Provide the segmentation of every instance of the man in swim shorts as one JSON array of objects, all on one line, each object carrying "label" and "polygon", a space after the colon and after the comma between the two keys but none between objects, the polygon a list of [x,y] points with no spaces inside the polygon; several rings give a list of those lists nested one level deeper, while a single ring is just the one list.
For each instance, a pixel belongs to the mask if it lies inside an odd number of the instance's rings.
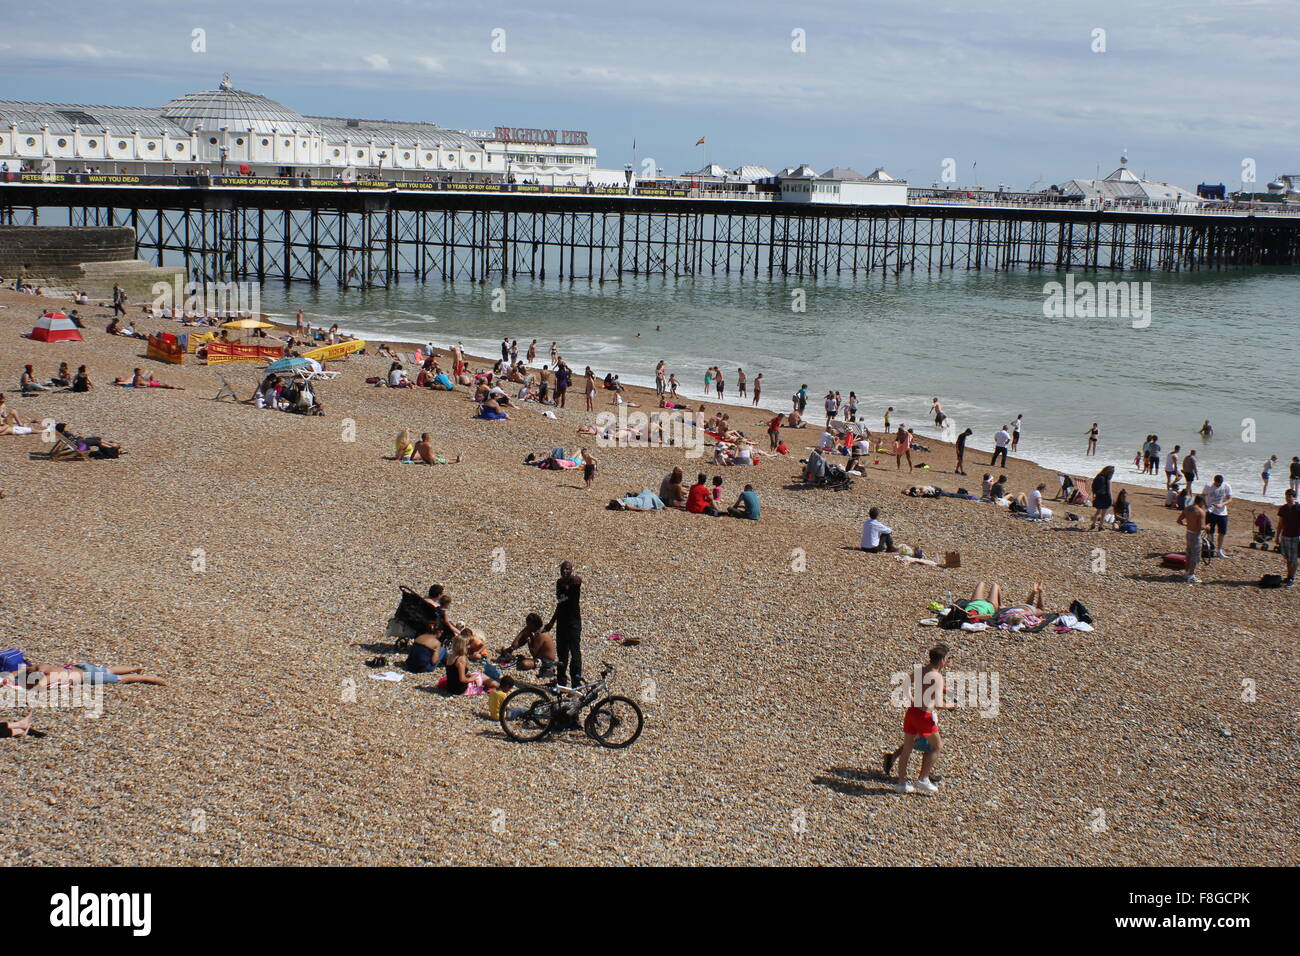
[{"label": "man in swim shorts", "polygon": [[[897,752],[898,766],[896,793],[903,794],[917,792],[932,796],[938,792],[938,788],[929,778],[942,748],[937,722],[937,709],[952,710],[957,706],[945,702],[945,686],[942,672],[950,660],[951,652],[947,645],[939,644],[930,650],[927,663],[923,668],[918,666],[909,689],[910,703],[905,712],[903,729],[904,741],[901,750]],[[925,740],[930,748],[924,754],[920,776],[914,786],[907,778],[907,769],[911,754],[920,740]],[[893,762],[886,756],[886,766]]]}]

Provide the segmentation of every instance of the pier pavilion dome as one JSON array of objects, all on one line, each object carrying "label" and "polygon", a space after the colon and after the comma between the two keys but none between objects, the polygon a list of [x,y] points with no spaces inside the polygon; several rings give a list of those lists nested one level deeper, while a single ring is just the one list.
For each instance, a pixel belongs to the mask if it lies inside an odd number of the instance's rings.
[{"label": "pier pavilion dome", "polygon": [[188,93],[165,104],[160,110],[161,116],[188,131],[199,128],[205,131],[223,130],[260,134],[294,131],[310,134],[317,132],[315,126],[299,113],[284,105],[261,95],[233,88],[226,74],[218,89]]}]

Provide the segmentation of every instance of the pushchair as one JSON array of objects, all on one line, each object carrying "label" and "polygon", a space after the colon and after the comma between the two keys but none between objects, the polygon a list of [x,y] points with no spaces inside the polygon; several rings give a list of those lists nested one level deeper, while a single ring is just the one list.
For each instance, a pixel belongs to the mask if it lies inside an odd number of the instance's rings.
[{"label": "pushchair", "polygon": [[801,475],[801,481],[807,487],[814,487],[825,488],[835,491],[845,490],[852,487],[852,478],[842,466],[821,461],[822,468],[816,467],[815,463],[805,462],[806,466]]},{"label": "pushchair", "polygon": [[407,652],[413,640],[430,629],[429,621],[430,609],[426,600],[413,590],[403,585],[399,585],[401,596],[397,608],[388,622],[385,634],[394,641],[395,652]]}]

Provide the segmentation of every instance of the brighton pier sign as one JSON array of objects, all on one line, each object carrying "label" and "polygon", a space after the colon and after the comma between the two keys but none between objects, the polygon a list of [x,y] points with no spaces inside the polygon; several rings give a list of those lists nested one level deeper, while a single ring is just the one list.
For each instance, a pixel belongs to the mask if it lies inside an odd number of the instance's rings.
[{"label": "brighton pier sign", "polygon": [[498,141],[504,142],[574,146],[587,146],[587,131],[495,127],[495,136]]}]

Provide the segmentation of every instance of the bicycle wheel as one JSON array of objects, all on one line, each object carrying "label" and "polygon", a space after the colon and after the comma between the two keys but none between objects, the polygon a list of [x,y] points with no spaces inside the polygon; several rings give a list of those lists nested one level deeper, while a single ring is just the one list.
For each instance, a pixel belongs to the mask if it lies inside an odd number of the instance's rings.
[{"label": "bicycle wheel", "polygon": [[556,709],[556,702],[544,689],[533,687],[520,687],[509,694],[501,704],[499,721],[503,730],[509,738],[517,742],[529,742],[541,739],[551,731]]},{"label": "bicycle wheel", "polygon": [[623,748],[633,743],[639,736],[643,727],[643,715],[637,703],[623,696],[609,696],[599,701],[593,706],[584,723],[585,732],[604,747]]}]

